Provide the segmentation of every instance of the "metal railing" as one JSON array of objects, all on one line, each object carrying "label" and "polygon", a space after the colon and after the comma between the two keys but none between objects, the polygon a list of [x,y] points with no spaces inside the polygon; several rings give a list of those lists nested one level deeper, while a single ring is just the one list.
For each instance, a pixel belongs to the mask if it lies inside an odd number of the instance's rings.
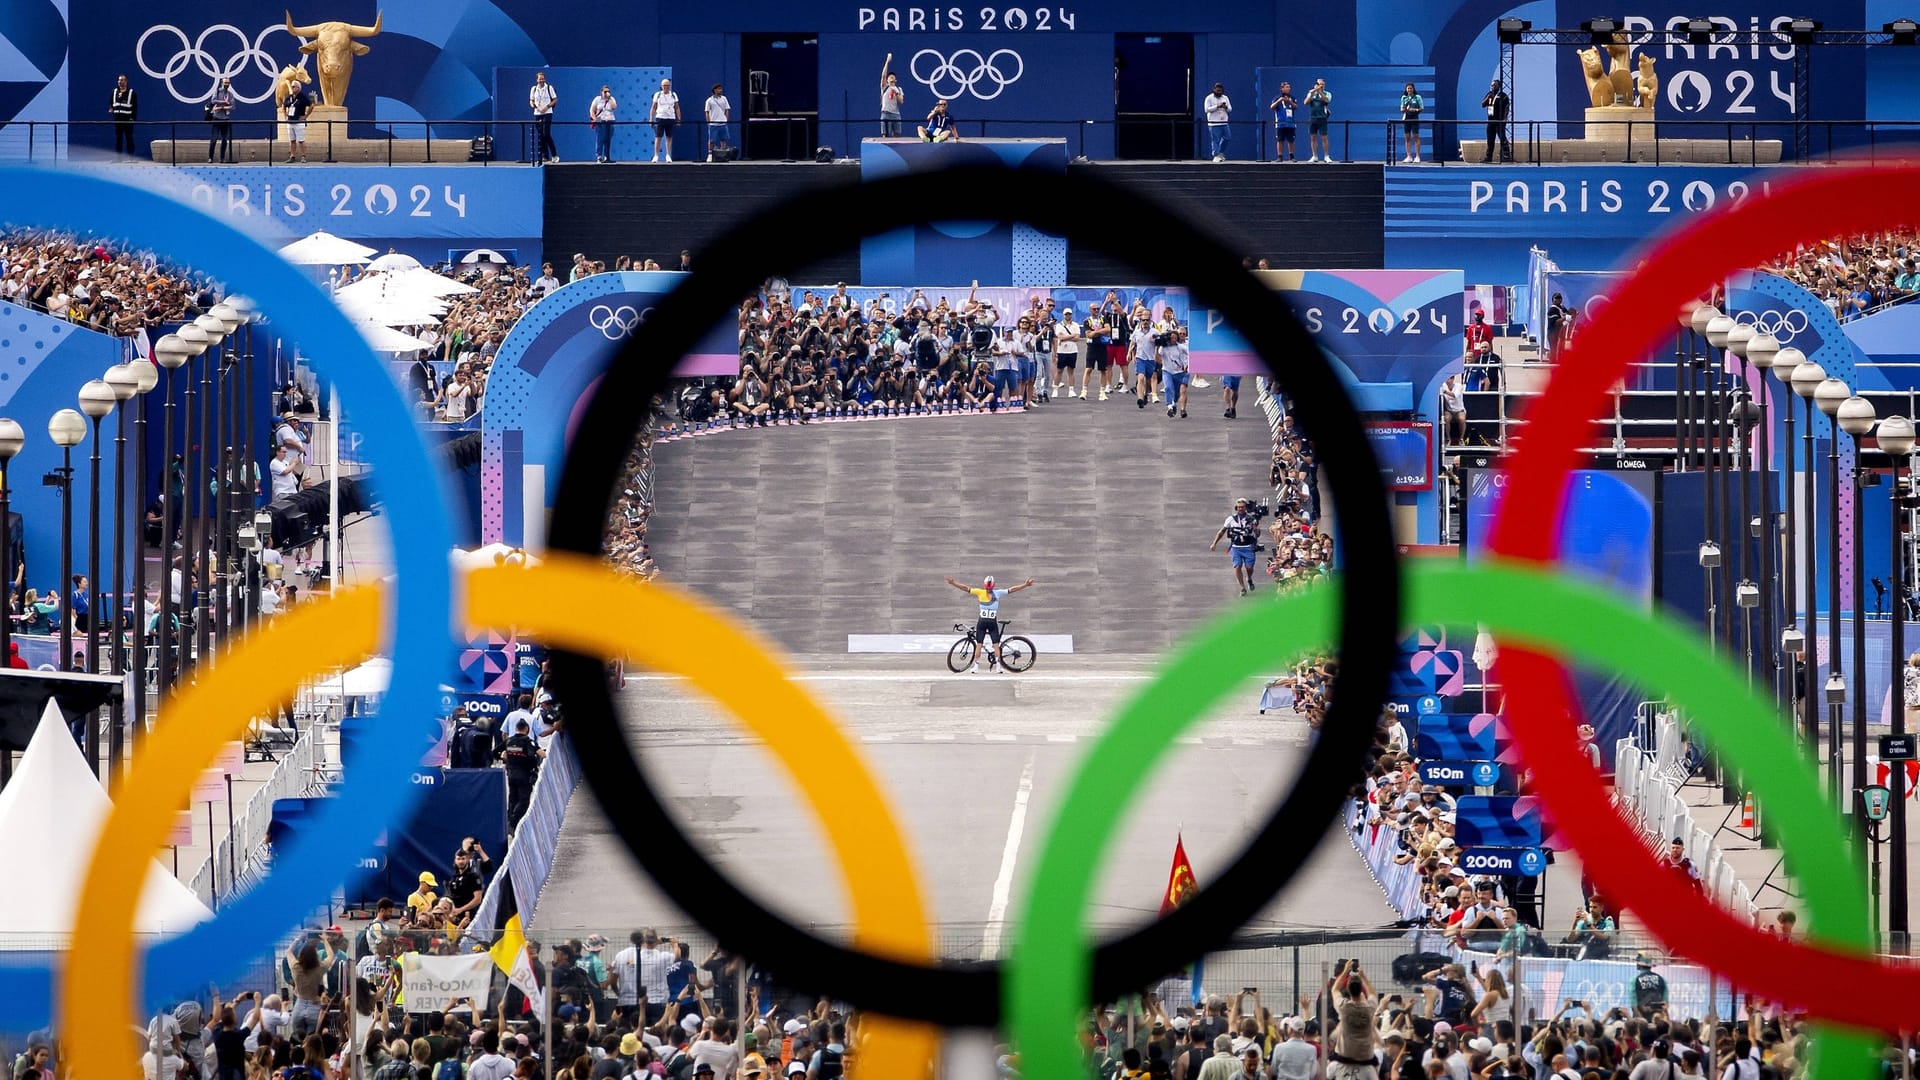
[{"label": "metal railing", "polygon": [[[1606,144],[1619,146],[1625,159],[1652,164],[1691,163],[1692,154],[1677,156],[1666,143],[1679,139],[1723,144],[1725,162],[1749,165],[1793,161],[1792,120],[1555,120],[1535,119],[1497,124],[1531,164],[1543,164],[1541,149],[1554,141],[1576,141],[1596,127],[1619,128],[1621,137]],[[533,162],[539,124],[534,121],[451,119],[414,121],[308,121],[307,157],[313,162],[338,162],[352,131],[356,151],[377,140],[385,147],[370,164],[396,163],[395,145],[424,142],[424,163]],[[1064,137],[1077,157],[1087,158],[1090,134],[1100,132],[1099,145],[1115,146],[1123,132],[1163,129],[1170,160],[1197,160],[1207,157],[1208,123],[1197,117],[1172,115],[1107,119],[955,119],[958,139]],[[1909,154],[1920,141],[1920,120],[1815,120],[1808,125],[1817,134],[1806,161],[1877,160],[1884,150]],[[809,132],[845,151],[866,138],[881,138],[882,120],[878,116],[825,119],[813,114],[742,117],[725,125],[738,131],[779,127],[783,160],[809,160],[814,154]],[[64,158],[80,134],[86,147],[108,154],[116,121],[15,121],[0,126],[0,136],[31,160]],[[1326,127],[1329,154],[1341,163],[1395,162],[1404,145],[1403,121],[1391,119],[1329,119]],[[174,164],[208,164],[216,122],[203,120],[132,121],[136,157],[147,157],[156,141],[169,144],[161,160]],[[1427,160],[1429,164],[1479,163],[1480,155],[1465,152],[1485,145],[1490,126],[1484,119],[1421,119],[1423,145],[1458,148],[1460,158]],[[266,143],[268,164],[284,164],[283,121],[234,120],[226,122],[234,142]],[[1278,129],[1270,118],[1229,122],[1229,149],[1243,149],[1253,140],[1256,161],[1272,161]],[[685,120],[678,125],[678,137],[705,150],[710,126],[703,120]],[[480,135],[494,139],[493,153],[475,158],[471,142]],[[1303,119],[1295,124],[1295,152],[1308,144],[1311,125]],[[592,127],[587,121],[552,121],[555,131]],[[903,138],[917,138],[918,117],[901,122]],[[1780,143],[1779,157],[1760,152],[1768,140]],[[467,144],[467,150],[448,153],[450,140]],[[646,120],[619,121],[644,128]],[[195,149],[208,142],[206,155]]]}]

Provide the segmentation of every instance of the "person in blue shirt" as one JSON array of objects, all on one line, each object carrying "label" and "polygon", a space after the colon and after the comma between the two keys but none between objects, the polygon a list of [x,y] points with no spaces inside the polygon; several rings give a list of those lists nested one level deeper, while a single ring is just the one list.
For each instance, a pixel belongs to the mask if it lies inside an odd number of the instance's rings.
[{"label": "person in blue shirt", "polygon": [[928,115],[925,124],[918,129],[922,140],[928,142],[951,142],[958,141],[957,132],[946,99],[940,99]]},{"label": "person in blue shirt", "polygon": [[[1013,593],[1033,587],[1036,583],[1031,577],[1021,584],[1006,588],[996,587],[994,578],[990,575],[985,578],[982,586],[977,588],[966,586],[950,577],[944,578],[947,584],[972,596],[979,604],[975,635],[982,647],[991,641],[993,648],[989,664],[996,669],[1000,667],[1001,631],[997,615],[1000,601]],[[971,673],[979,673],[978,654],[971,669]]]},{"label": "person in blue shirt", "polygon": [[1297,130],[1294,115],[1297,104],[1294,98],[1290,83],[1282,82],[1278,96],[1270,103],[1276,128],[1276,161],[1297,161],[1294,145]]}]

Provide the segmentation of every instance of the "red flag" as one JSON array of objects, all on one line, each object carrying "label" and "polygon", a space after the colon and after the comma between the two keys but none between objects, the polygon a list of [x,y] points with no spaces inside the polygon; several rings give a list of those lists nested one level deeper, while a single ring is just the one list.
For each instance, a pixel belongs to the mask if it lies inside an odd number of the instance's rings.
[{"label": "red flag", "polygon": [[1184,850],[1183,841],[1178,835],[1167,885],[1161,901],[1159,915],[1163,917],[1184,903],[1199,890],[1191,863]]}]

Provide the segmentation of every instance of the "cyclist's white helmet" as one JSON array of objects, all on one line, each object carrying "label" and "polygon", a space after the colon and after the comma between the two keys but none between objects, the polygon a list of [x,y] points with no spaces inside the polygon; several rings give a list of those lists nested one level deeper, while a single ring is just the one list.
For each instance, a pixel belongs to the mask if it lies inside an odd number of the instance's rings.
[{"label": "cyclist's white helmet", "polygon": [[984,587],[992,587],[995,582],[994,576],[989,575],[984,578]]}]

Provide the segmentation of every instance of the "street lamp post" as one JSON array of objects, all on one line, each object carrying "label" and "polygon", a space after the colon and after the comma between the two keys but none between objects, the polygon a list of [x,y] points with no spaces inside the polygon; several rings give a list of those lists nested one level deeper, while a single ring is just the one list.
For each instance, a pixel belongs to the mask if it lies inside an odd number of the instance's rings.
[{"label": "street lamp post", "polygon": [[[229,619],[229,578],[232,542],[231,504],[232,500],[232,473],[235,450],[234,444],[233,403],[237,361],[234,346],[230,343],[225,351],[217,385],[218,402],[216,407],[218,434],[215,444],[219,455],[219,466],[217,471],[213,544],[213,622],[219,629],[221,645],[226,645]],[[222,323],[226,335],[231,337],[245,320],[239,309],[230,302],[223,302],[211,308],[210,316]]]},{"label": "street lamp post", "polygon": [[[1718,575],[1723,549],[1719,542],[1720,524],[1715,480],[1716,456],[1716,439],[1718,432],[1718,399],[1711,370],[1694,350],[1694,338],[1689,338],[1689,351],[1701,380],[1704,398],[1700,412],[1705,492],[1701,565],[1705,579],[1706,615],[1710,641],[1717,649],[1723,640],[1720,630],[1719,608],[1714,599],[1716,592],[1714,579]],[[1723,317],[1719,310],[1707,304],[1697,304],[1690,310],[1689,323],[1695,335],[1703,336],[1713,321]],[[1708,561],[1708,545],[1713,548],[1713,562]]]},{"label": "street lamp post", "polygon": [[[1753,461],[1751,441],[1758,417],[1757,410],[1748,391],[1747,368],[1747,347],[1754,335],[1753,328],[1729,319],[1729,327],[1722,336],[1725,350],[1735,361],[1733,400],[1728,416],[1734,440],[1735,466],[1732,476],[1738,486],[1738,513],[1730,533],[1738,543],[1736,598],[1747,597],[1757,601],[1757,589],[1754,580],[1757,558],[1752,551],[1755,533],[1750,527],[1751,515],[1750,477]],[[1752,621],[1754,603],[1737,604],[1741,608],[1743,645],[1746,665],[1751,676],[1756,661]]]},{"label": "street lamp post", "polygon": [[8,479],[8,466],[25,444],[24,430],[15,420],[0,418],[0,567],[4,567],[5,582],[0,585],[0,595],[6,599],[0,606],[0,663],[6,663],[11,655],[12,611],[16,597],[13,586],[22,568],[13,557],[13,539],[11,532],[10,489]]},{"label": "street lamp post", "polygon": [[[113,533],[112,576],[112,603],[109,638],[109,671],[116,676],[124,675],[125,612],[126,608],[125,531],[126,486],[125,481],[126,416],[125,404],[139,393],[140,379],[130,364],[115,364],[105,372],[104,379],[113,391],[116,405],[116,432],[114,442],[114,491],[111,524]],[[111,728],[108,753],[110,777],[117,783],[125,753],[126,729],[117,716]],[[101,590],[96,582],[96,595]]]},{"label": "street lamp post", "polygon": [[131,746],[136,752],[144,735],[145,725],[147,636],[146,616],[147,548],[145,536],[146,492],[148,477],[146,459],[146,424],[147,396],[159,383],[159,367],[150,360],[136,359],[127,366],[136,379],[137,402],[135,423],[134,456],[136,526],[133,577],[133,623],[132,645],[133,695]]},{"label": "street lamp post", "polygon": [[[100,430],[102,420],[114,410],[118,400],[115,388],[103,379],[95,379],[83,384],[78,396],[80,410],[90,422],[92,438],[90,457],[89,527],[87,572],[91,595],[87,631],[86,666],[90,673],[99,673],[99,645],[102,614],[100,566],[101,453]],[[111,741],[118,742],[117,734]]]},{"label": "street lamp post", "polygon": [[172,629],[177,614],[173,600],[173,576],[175,572],[174,540],[175,528],[182,520],[180,503],[184,497],[184,482],[179,493],[173,489],[174,433],[174,373],[206,346],[205,334],[189,324],[175,334],[163,336],[153,349],[155,361],[163,371],[163,437],[161,491],[162,512],[160,586],[161,614],[155,630],[159,649],[156,691],[163,696],[171,688],[176,670],[174,648],[177,640]]},{"label": "street lamp post", "polygon": [[1691,318],[1695,302],[1684,307],[1677,318],[1682,332],[1675,338],[1676,419],[1675,438],[1676,472],[1690,471],[1693,448],[1692,435],[1693,395]]},{"label": "street lamp post", "polygon": [[1842,760],[1841,708],[1844,700],[1845,666],[1841,659],[1840,612],[1842,601],[1840,596],[1839,479],[1839,429],[1836,418],[1841,406],[1853,393],[1843,380],[1829,376],[1815,390],[1814,403],[1831,421],[1828,461],[1828,617],[1830,689],[1837,680],[1844,693],[1840,702],[1829,699],[1828,726],[1828,768],[1830,783],[1829,793],[1836,806],[1845,808]]},{"label": "street lamp post", "polygon": [[207,334],[213,347],[207,359],[200,367],[201,390],[197,415],[189,419],[195,426],[195,442],[198,452],[188,475],[196,490],[192,498],[194,530],[190,535],[188,555],[193,566],[197,594],[193,601],[192,634],[196,664],[210,658],[208,643],[211,622],[213,586],[209,556],[216,520],[210,510],[208,480],[217,470],[212,466],[217,446],[213,423],[215,386],[213,376],[215,368],[223,364],[223,354],[218,349],[230,331],[225,321],[212,314],[202,314],[194,322]]},{"label": "street lamp post", "polygon": [[[72,522],[71,489],[73,470],[70,450],[86,437],[87,423],[80,413],[71,409],[60,409],[49,419],[48,430],[50,438],[62,451],[62,465],[44,478],[44,483],[60,488],[61,504],[60,550],[60,587],[68,593],[61,607],[59,671],[72,671],[72,631],[74,614],[71,601],[75,591],[72,580]],[[88,722],[85,729],[85,754],[92,769],[98,775],[100,760],[97,724]]]},{"label": "street lamp post", "polygon": [[[1854,514],[1851,599],[1852,603],[1853,669],[1856,687],[1851,696],[1852,712],[1852,750],[1853,790],[1863,788],[1868,783],[1866,753],[1866,709],[1864,599],[1864,541],[1863,516],[1864,484],[1869,475],[1864,468],[1862,440],[1873,429],[1876,417],[1872,404],[1856,394],[1842,402],[1836,415],[1843,430],[1852,437],[1855,455]],[[1864,839],[1865,817],[1856,813],[1855,821]],[[1854,806],[1858,801],[1849,793],[1847,805]]]},{"label": "street lamp post", "polygon": [[[1762,594],[1767,600],[1761,607],[1761,639],[1765,649],[1776,649],[1774,603],[1781,594],[1776,576],[1776,524],[1773,511],[1773,492],[1771,486],[1771,434],[1768,410],[1771,389],[1766,377],[1780,351],[1779,342],[1770,334],[1754,333],[1745,344],[1746,357],[1758,371],[1758,410],[1757,441],[1759,517],[1760,523],[1759,572]],[[1778,698],[1782,661],[1770,658],[1763,667]]]},{"label": "street lamp post", "polygon": [[1722,351],[1726,348],[1730,333],[1738,324],[1729,317],[1716,311],[1702,330],[1709,347],[1704,356],[1705,365],[1714,390],[1711,419],[1717,428],[1718,436],[1716,440],[1717,470],[1714,475],[1717,491],[1716,535],[1727,550],[1720,566],[1721,632],[1730,654],[1734,647],[1734,600],[1736,596],[1735,566],[1738,561],[1744,577],[1744,547],[1745,521],[1739,519],[1735,525],[1732,486],[1736,465],[1733,455],[1736,433],[1730,417],[1732,388],[1728,380]]},{"label": "street lamp post", "polygon": [[[1905,615],[1904,554],[1901,541],[1901,517],[1905,511],[1901,472],[1902,461],[1912,452],[1916,437],[1913,422],[1897,414],[1880,422],[1876,435],[1879,448],[1890,456],[1893,478],[1890,493],[1890,524],[1891,572],[1895,595],[1891,615],[1890,637],[1893,675],[1891,689],[1891,733],[1897,735],[1906,734],[1904,680],[1904,629]],[[1905,785],[1905,762],[1892,762],[1889,771],[1891,826],[1888,875],[1890,880],[1886,925],[1896,952],[1906,952],[1908,927]]]},{"label": "street lamp post", "polygon": [[1791,384],[1794,393],[1803,399],[1805,418],[1803,445],[1806,476],[1803,509],[1807,538],[1804,578],[1805,636],[1805,692],[1803,696],[1803,734],[1810,754],[1817,762],[1819,733],[1817,605],[1817,585],[1818,547],[1815,541],[1815,464],[1813,446],[1813,397],[1817,388],[1826,378],[1825,372],[1817,363],[1803,357],[1801,362],[1792,369]]}]

